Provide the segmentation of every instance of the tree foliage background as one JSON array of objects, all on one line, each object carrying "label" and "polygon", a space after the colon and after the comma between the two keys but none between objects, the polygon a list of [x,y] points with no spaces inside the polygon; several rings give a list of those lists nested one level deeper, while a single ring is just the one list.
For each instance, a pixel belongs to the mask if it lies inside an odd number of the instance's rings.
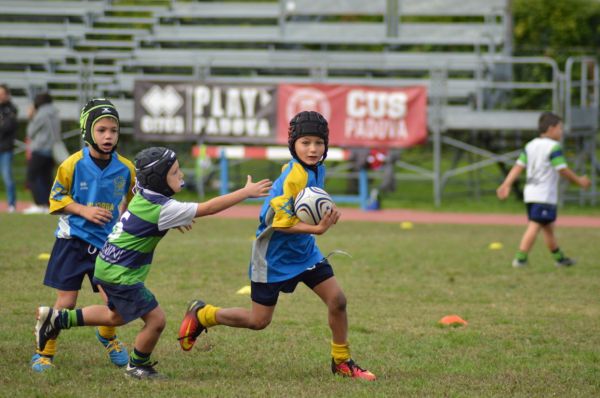
[{"label": "tree foliage background", "polygon": [[570,56],[583,54],[600,56],[600,1],[596,0],[513,0],[514,38],[514,55],[544,55],[556,59],[560,66]]},{"label": "tree foliage background", "polygon": [[[561,72],[565,72],[565,62],[571,56],[590,55],[600,59],[600,0],[512,0],[513,30],[513,56],[546,56],[555,60]],[[504,98],[509,100],[503,105],[519,109],[552,109],[551,99],[546,90],[529,90],[524,92],[515,92]],[[552,70],[547,66],[539,64],[532,64],[524,68],[514,68],[512,72],[514,77],[519,81],[548,82],[552,80]],[[575,68],[573,78],[579,78],[580,69]]]}]

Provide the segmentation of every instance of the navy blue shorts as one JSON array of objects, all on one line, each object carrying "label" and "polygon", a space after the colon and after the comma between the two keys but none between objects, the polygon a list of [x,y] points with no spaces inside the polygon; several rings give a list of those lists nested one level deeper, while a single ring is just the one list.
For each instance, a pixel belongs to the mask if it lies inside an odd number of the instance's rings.
[{"label": "navy blue shorts", "polygon": [[139,318],[147,314],[157,307],[158,303],[153,293],[145,287],[144,283],[139,283],[135,285],[118,285],[107,283],[94,277],[93,282],[101,286],[108,298],[108,307],[119,314],[126,323]]},{"label": "navy blue shorts", "polygon": [[84,278],[87,276],[90,281],[93,291],[98,293],[98,289],[92,281],[96,258],[98,254],[98,249],[94,246],[78,238],[67,239],[61,238],[57,238],[53,247],[47,267],[43,284],[53,288],[65,291],[77,291],[81,289]]},{"label": "navy blue shorts", "polygon": [[293,278],[284,281],[271,283],[263,283],[251,282],[251,297],[254,302],[267,306],[272,306],[276,305],[278,298],[280,292],[288,293],[292,293],[295,289],[298,283],[302,282],[312,290],[320,283],[334,276],[333,269],[327,260],[328,259],[324,259],[316,264],[314,268],[305,271]]},{"label": "navy blue shorts", "polygon": [[546,225],[552,223],[556,220],[557,216],[557,206],[555,205],[540,203],[527,203],[526,206],[527,207],[528,219],[543,225]]}]

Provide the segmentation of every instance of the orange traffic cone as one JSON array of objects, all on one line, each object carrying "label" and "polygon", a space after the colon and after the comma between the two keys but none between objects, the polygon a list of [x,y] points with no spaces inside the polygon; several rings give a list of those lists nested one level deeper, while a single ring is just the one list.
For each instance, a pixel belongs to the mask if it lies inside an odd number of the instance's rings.
[{"label": "orange traffic cone", "polygon": [[469,323],[460,317],[461,316],[455,315],[447,315],[440,319],[439,322],[440,324],[448,326],[465,326]]}]

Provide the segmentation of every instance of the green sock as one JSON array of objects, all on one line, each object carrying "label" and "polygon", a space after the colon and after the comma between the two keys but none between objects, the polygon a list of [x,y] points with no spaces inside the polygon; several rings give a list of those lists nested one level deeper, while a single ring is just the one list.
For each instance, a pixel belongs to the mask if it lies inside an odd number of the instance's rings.
[{"label": "green sock", "polygon": [[516,259],[520,261],[527,261],[528,254],[526,253],[528,252],[518,251],[515,256]]},{"label": "green sock", "polygon": [[553,251],[552,250],[552,254],[555,260],[558,261],[563,260],[565,256],[564,257],[564,253],[559,249],[561,248],[558,248]]},{"label": "green sock", "polygon": [[58,321],[60,329],[68,329],[74,326],[84,326],[82,311],[81,309],[77,309],[71,310],[65,309],[59,311]]},{"label": "green sock", "polygon": [[150,357],[151,353],[145,353],[141,352],[134,348],[130,355],[130,363],[135,366],[141,366],[146,365],[150,363]]}]

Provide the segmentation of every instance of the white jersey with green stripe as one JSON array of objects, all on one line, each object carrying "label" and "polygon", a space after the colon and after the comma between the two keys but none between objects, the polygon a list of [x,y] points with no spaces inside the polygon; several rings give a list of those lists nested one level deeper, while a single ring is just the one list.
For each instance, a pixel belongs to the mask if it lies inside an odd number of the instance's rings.
[{"label": "white jersey with green stripe", "polygon": [[191,224],[197,211],[197,203],[182,203],[171,198],[146,189],[140,189],[135,195],[120,220],[114,227],[96,260],[94,277],[110,284],[131,285],[144,282],[149,271],[155,249],[159,241],[165,236],[169,229]]},{"label": "white jersey with green stripe", "polygon": [[527,177],[524,192],[524,199],[525,203],[544,203],[557,205],[558,200],[558,185],[559,177],[558,170],[568,167],[567,163],[563,154],[562,148],[559,142],[547,137],[539,137],[534,139],[527,144],[517,160],[517,164],[526,168]]}]

